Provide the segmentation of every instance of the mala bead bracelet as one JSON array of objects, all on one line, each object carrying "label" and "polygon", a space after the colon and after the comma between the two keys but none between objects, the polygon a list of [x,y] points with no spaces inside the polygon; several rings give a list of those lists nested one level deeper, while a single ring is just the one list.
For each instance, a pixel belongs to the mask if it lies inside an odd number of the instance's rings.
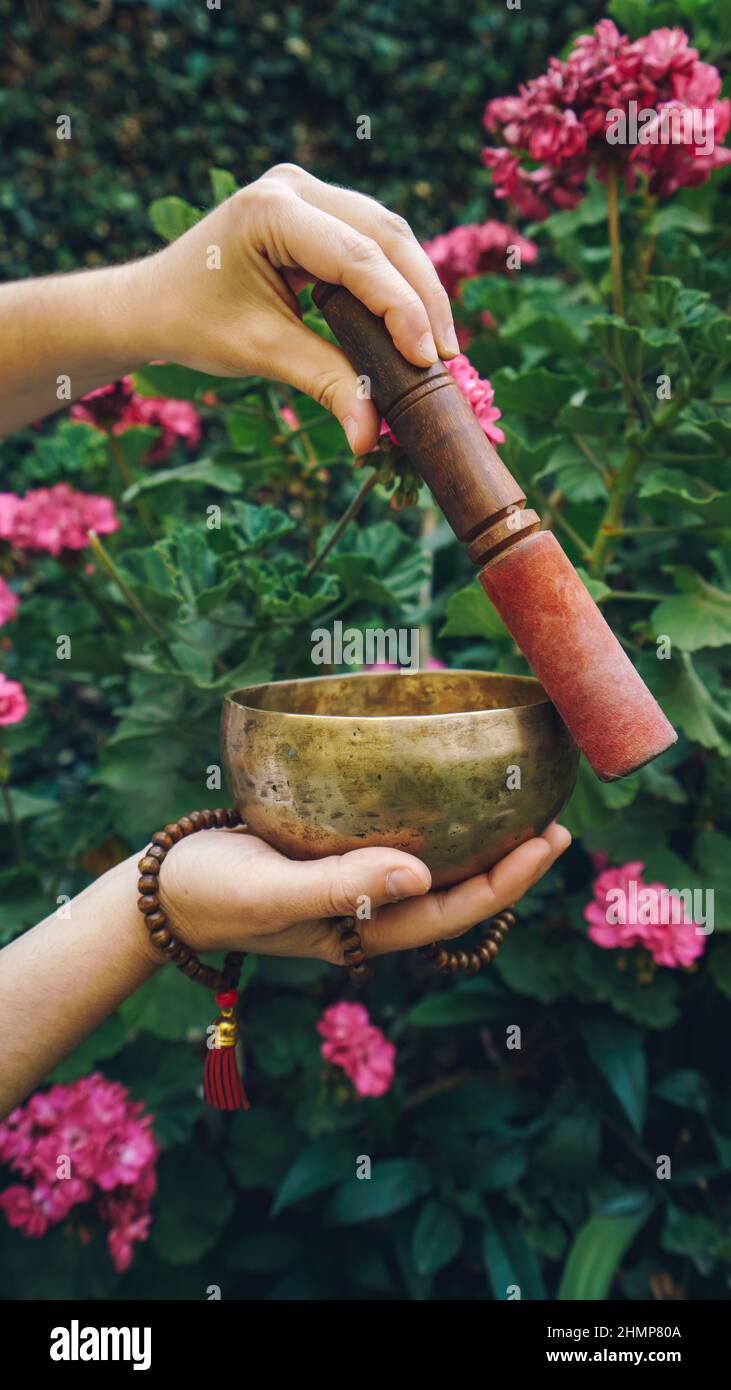
[{"label": "mala bead bracelet", "polygon": [[[239,1035],[236,1013],[239,980],[245,952],[228,952],[221,970],[203,963],[194,950],[177,937],[160,900],[160,872],[168,853],[180,840],[199,831],[217,828],[237,828],[243,822],[236,808],[193,811],[153,834],[148,848],[139,862],[138,907],[143,916],[152,943],[166,961],[172,963],[190,979],[213,991],[220,1011],[217,1020],[208,1028],[208,1046],[204,1072],[204,1097],[210,1105],[223,1110],[248,1109],[249,1105],[236,1064],[235,1053]],[[505,909],[491,920],[479,945],[470,951],[448,949],[440,942],[421,947],[419,952],[442,973],[454,975],[461,970],[472,976],[492,961],[516,918],[513,909]],[[372,977],[355,917],[346,917],[339,928],[344,960],[353,981],[360,986]]]},{"label": "mala bead bracelet", "polygon": [[469,975],[475,975],[484,967],[493,961],[508,932],[516,923],[516,914],[512,908],[508,908],[493,917],[487,927],[480,943],[472,950],[448,950],[443,944],[435,943],[420,948],[420,954],[433,963],[436,969],[443,973],[453,975],[460,971],[464,971]]}]

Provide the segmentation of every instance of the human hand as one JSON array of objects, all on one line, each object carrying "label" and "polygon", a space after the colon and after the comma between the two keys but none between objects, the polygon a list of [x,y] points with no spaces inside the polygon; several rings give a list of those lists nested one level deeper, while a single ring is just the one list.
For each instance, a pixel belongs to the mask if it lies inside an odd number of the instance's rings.
[{"label": "human hand", "polygon": [[291,861],[257,837],[242,831],[210,830],[181,841],[167,854],[160,876],[160,901],[177,935],[198,952],[222,949],[277,956],[310,957],[340,965],[344,963],[337,918],[355,914],[359,902],[370,902],[370,918],[356,922],[368,958],[458,936],[518,900],[550,867],[572,841],[568,830],[554,822],[539,836],[518,847],[487,872],[443,891],[432,891],[429,869],[412,854],[385,848],[366,848],[318,860]]},{"label": "human hand", "polygon": [[339,419],[355,454],[368,452],[377,441],[379,417],[372,401],[358,398],[356,373],[341,350],[303,325],[297,292],[313,278],[344,285],[386,323],[397,349],[415,365],[426,366],[459,353],[449,299],[432,265],[405,221],[368,196],[321,182],[294,164],[281,164],[236,193],[166,249],[128,269],[140,278],[139,297],[148,328],[149,358],[164,358],[213,374],[238,377],[253,374],[288,383],[317,400]]}]

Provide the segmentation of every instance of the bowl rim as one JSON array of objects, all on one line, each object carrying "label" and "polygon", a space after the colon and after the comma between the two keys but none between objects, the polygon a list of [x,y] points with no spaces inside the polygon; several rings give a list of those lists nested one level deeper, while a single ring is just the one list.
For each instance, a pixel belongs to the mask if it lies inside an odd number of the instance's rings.
[{"label": "bowl rim", "polygon": [[[478,670],[474,668],[459,668],[413,672],[399,668],[389,672],[355,672],[263,682],[226,692],[223,698],[223,705],[259,716],[292,720],[352,723],[367,722],[371,724],[418,722],[424,719],[443,720],[496,716],[502,714],[526,713],[548,706],[555,708],[536,676]],[[329,681],[371,679],[374,675],[384,679],[407,679],[414,676],[425,675],[437,678],[459,675],[497,677],[542,690],[542,697],[527,704],[501,706],[489,709],[465,710],[425,714],[335,714],[264,709],[241,701],[237,697],[242,694],[250,694],[273,685],[304,684]]]}]

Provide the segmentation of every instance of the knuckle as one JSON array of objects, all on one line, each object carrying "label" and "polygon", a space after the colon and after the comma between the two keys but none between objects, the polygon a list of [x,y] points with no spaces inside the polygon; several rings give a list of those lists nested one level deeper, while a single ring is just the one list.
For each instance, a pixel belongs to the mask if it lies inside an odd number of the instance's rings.
[{"label": "knuckle", "polygon": [[294,163],[290,162],[282,162],[273,166],[263,174],[261,178],[269,180],[277,179],[290,184],[303,179],[307,177],[306,171]]},{"label": "knuckle", "polygon": [[377,242],[372,238],[352,233],[344,238],[343,251],[345,256],[351,263],[371,265],[375,261],[380,259],[383,254]]},{"label": "knuckle", "polygon": [[316,373],[311,377],[309,393],[317,402],[331,412],[333,411],[339,378],[335,371],[324,370]]},{"label": "knuckle", "polygon": [[334,916],[348,916],[354,914],[358,896],[358,891],[343,873],[336,873],[331,877],[327,890],[327,901],[330,914]]},{"label": "knuckle", "polygon": [[397,238],[411,240],[415,240],[414,234],[410,225],[404,217],[388,209],[384,209],[383,217],[386,231]]}]

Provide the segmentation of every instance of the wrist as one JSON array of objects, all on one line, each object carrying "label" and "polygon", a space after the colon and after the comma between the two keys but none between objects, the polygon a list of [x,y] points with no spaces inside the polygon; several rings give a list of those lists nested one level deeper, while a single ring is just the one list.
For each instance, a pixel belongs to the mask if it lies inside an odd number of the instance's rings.
[{"label": "wrist", "polygon": [[[108,362],[110,376],[118,377],[143,364],[163,356],[158,339],[157,329],[159,317],[156,304],[159,275],[156,255],[141,260],[107,268],[94,274],[106,277],[103,300],[104,311],[100,318],[101,350]],[[94,304],[98,315],[99,297],[97,284],[94,288]]]}]

